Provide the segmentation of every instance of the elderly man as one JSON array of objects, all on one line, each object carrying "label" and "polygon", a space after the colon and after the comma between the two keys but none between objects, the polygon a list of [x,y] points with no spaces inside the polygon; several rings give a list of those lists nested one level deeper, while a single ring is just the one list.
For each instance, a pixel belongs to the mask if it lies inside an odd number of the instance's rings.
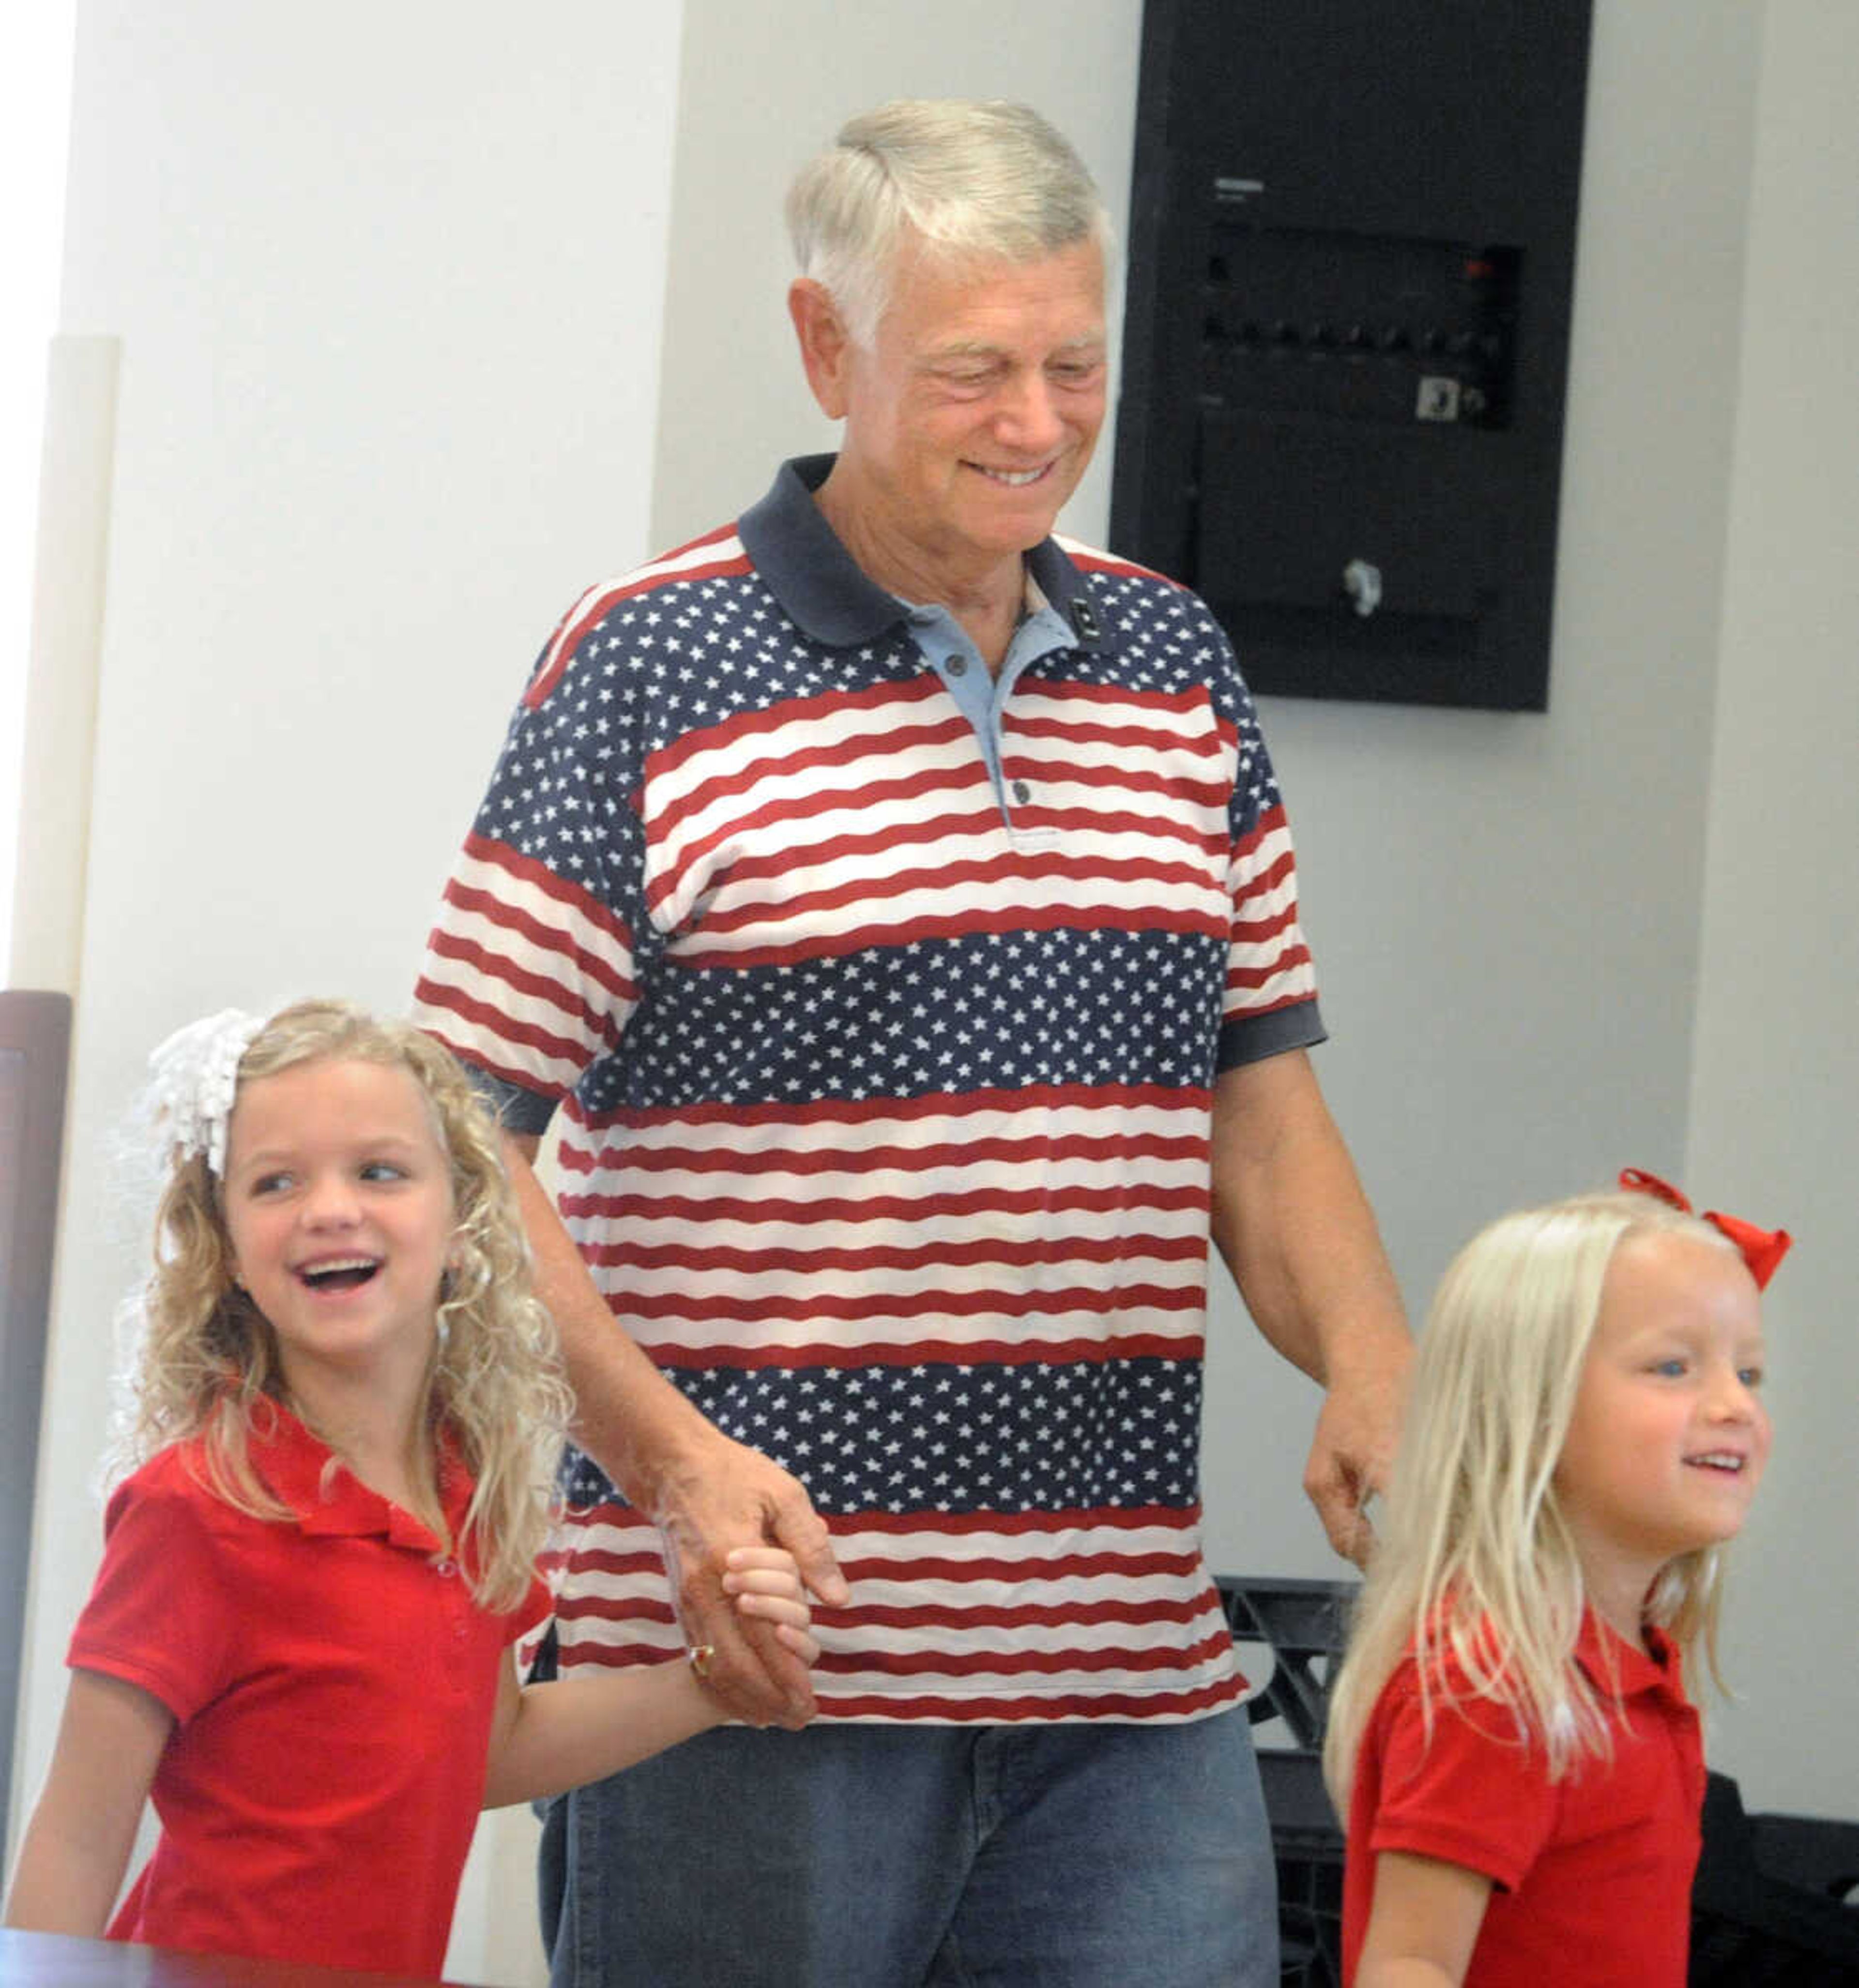
[{"label": "elderly man", "polygon": [[[1322,1036],[1283,810],[1249,697],[1223,635],[1196,598],[1153,574],[1053,539],[1105,413],[1104,212],[1073,151],[1032,112],[1002,104],[903,103],[857,120],[799,176],[789,208],[802,269],[789,304],[808,380],[844,437],[837,456],[790,462],[741,519],[582,598],[542,651],[434,930],[420,995],[427,1023],[495,1084],[519,1148],[558,1126],[560,1212],[519,1165],[539,1260],[581,1401],[557,1621],[562,1665],[686,1660],[742,1720],[559,1806],[544,1841],[545,1918],[558,1983],[1228,1984],[1276,1980],[1272,1864],[1232,1649],[1198,1543],[1200,1386],[1209,1229],[1266,1338],[1326,1388],[1305,1484],[1339,1550],[1357,1554],[1393,1441],[1408,1341],[1373,1221],[1304,1053]],[[720,1602],[724,1551],[767,1535],[795,1550],[823,1606],[817,1673],[742,1635]]]}]

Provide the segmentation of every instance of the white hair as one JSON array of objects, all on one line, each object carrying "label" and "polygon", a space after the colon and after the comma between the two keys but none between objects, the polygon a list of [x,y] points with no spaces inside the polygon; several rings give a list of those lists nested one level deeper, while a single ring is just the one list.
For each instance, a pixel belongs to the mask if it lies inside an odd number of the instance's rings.
[{"label": "white hair", "polygon": [[803,167],[787,196],[786,218],[801,274],[819,282],[831,296],[853,341],[869,350],[884,313],[899,249],[913,240],[950,261],[1032,262],[1088,242],[1108,257],[1114,237],[1108,215],[1090,174],[1070,143],[1029,106],[1006,102],[954,100],[897,100],[849,121],[831,146]]}]

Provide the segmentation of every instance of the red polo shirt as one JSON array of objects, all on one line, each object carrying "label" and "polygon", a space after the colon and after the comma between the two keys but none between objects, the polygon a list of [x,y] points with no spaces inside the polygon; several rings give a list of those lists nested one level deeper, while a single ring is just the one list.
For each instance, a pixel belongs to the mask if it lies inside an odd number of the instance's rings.
[{"label": "red polo shirt", "polygon": [[1377,1854],[1404,1851],[1487,1875],[1494,1885],[1465,1980],[1465,1988],[1536,1988],[1557,1980],[1601,1988],[1684,1988],[1688,1953],[1690,1890],[1698,1853],[1705,1773],[1697,1716],[1684,1695],[1676,1650],[1656,1630],[1648,1632],[1651,1655],[1628,1645],[1590,1614],[1577,1648],[1577,1662],[1597,1689],[1621,1696],[1611,1760],[1579,1754],[1561,1781],[1550,1783],[1540,1746],[1518,1744],[1506,1714],[1486,1702],[1465,1702],[1463,1675],[1447,1669],[1461,1706],[1434,1705],[1431,1737],[1423,1729],[1416,1668],[1410,1655],[1390,1679],[1369,1722],[1354,1777],[1344,1878],[1344,1980],[1353,1980],[1369,1917]]},{"label": "red polo shirt", "polygon": [[[274,1432],[251,1446],[262,1479],[298,1516],[295,1523],[258,1520],[235,1510],[203,1486],[197,1442],[164,1450],[120,1486],[109,1503],[103,1563],[68,1653],[69,1664],[125,1680],[155,1696],[177,1719],[151,1789],[162,1831],[152,1857],[110,1925],[111,1936],[177,1948],[430,1975],[441,1972],[458,1879],[482,1801],[490,1721],[507,1645],[547,1611],[539,1582],[518,1611],[486,1614],[425,1526],[336,1466],[323,1479],[331,1452],[282,1409]],[[441,1472],[441,1499],[455,1538],[473,1487],[453,1461]]]}]

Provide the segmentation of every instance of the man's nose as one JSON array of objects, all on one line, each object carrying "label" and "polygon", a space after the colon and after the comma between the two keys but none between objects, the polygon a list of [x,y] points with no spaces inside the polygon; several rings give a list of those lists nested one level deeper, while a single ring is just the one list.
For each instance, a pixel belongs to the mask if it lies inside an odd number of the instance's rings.
[{"label": "man's nose", "polygon": [[1006,387],[996,421],[1004,438],[1022,449],[1036,451],[1055,445],[1063,435],[1064,427],[1056,406],[1053,387],[1043,371],[1034,369],[1016,376]]}]

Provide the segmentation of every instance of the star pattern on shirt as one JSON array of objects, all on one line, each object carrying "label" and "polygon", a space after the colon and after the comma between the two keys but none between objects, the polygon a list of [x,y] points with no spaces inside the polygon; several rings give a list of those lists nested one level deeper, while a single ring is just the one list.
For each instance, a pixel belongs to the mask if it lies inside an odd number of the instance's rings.
[{"label": "star pattern on shirt", "polygon": [[[1202,1393],[1199,1362],[1147,1357],[1060,1365],[1040,1363],[718,1370],[671,1376],[685,1394],[725,1434],[760,1451],[799,1478],[822,1513],[1072,1510],[1193,1505],[1199,1496],[1197,1460]],[[572,1510],[613,1503],[617,1495],[592,1460],[571,1449],[558,1477],[557,1492]]]},{"label": "star pattern on shirt", "polygon": [[856,1100],[1040,1086],[1207,1086],[1212,1078],[1225,965],[1225,945],[1208,938],[1108,928],[979,934],[871,948],[855,954],[761,969],[684,972],[665,977],[633,1019],[619,1053],[585,1081],[582,1095],[591,1110],[606,1111],[624,1104],[681,1106],[699,1101],[800,1103],[830,1098]]},{"label": "star pattern on shirt", "polygon": [[[603,899],[634,925],[645,925],[629,894],[638,871],[641,839],[634,802],[649,756],[674,740],[786,702],[915,679],[926,667],[904,623],[874,641],[841,647],[811,640],[789,620],[764,581],[752,572],[671,581],[618,601],[578,644],[566,669],[539,708],[519,708],[476,824],[479,834],[503,843]],[[1041,660],[1033,674],[1112,685],[1139,694],[1175,695],[1202,686],[1239,741],[1236,806],[1253,818],[1279,799],[1252,705],[1222,631],[1196,596],[1145,575],[1093,571],[1087,580],[1114,644],[1100,651],[1070,649]]]}]

